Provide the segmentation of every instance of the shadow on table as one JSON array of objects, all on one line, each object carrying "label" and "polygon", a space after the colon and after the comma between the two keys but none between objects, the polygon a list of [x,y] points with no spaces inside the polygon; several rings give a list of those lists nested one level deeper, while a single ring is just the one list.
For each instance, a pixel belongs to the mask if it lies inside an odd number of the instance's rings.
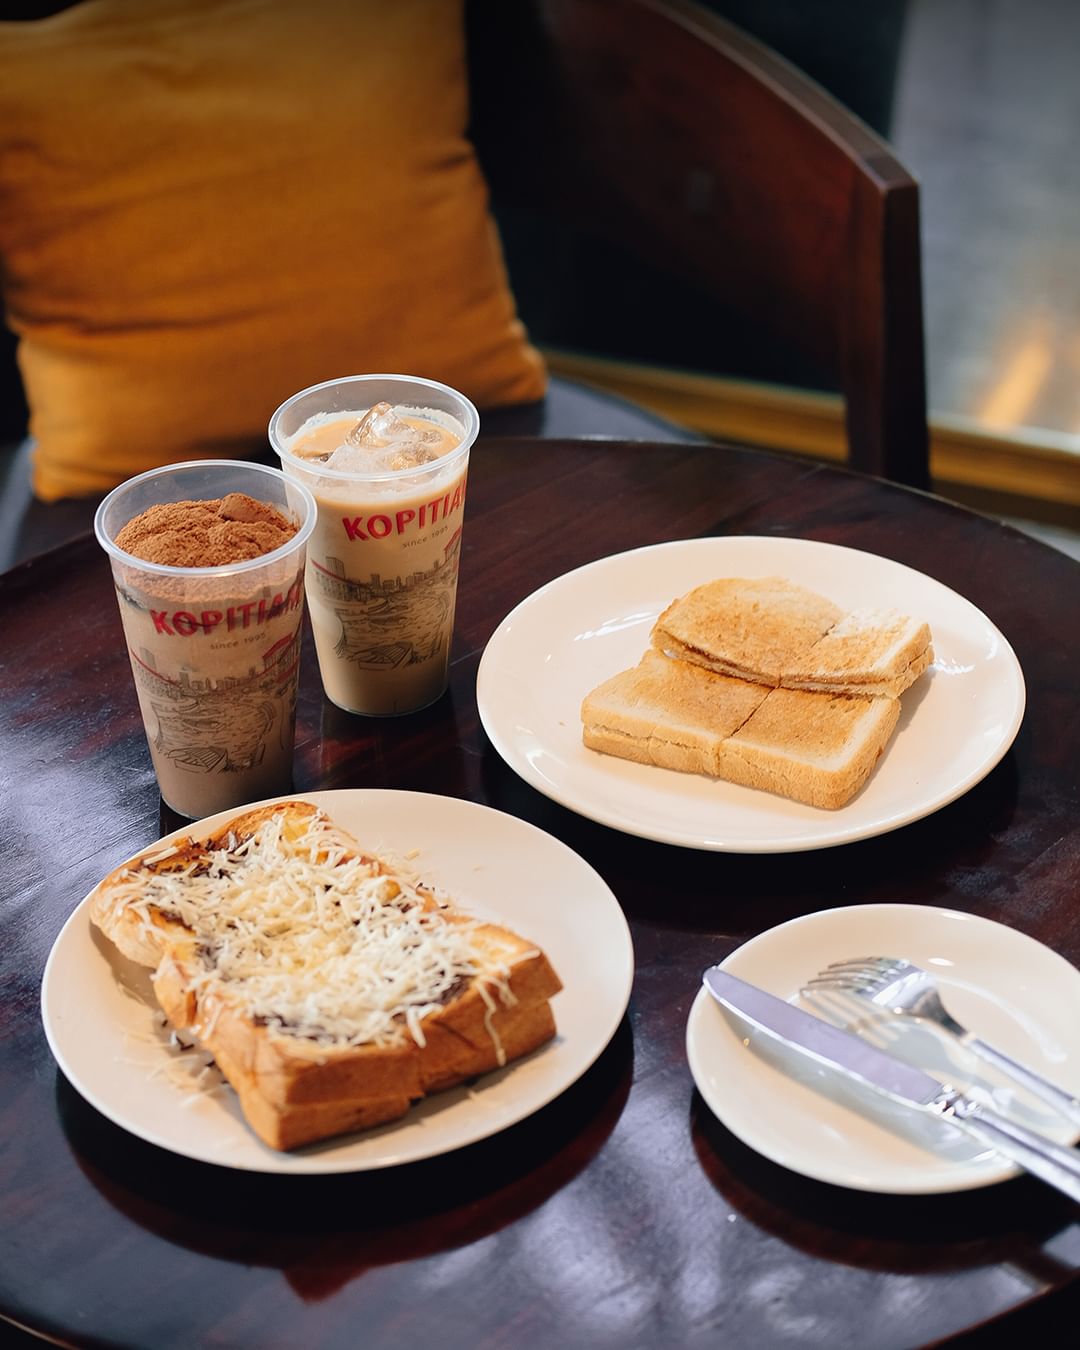
[{"label": "shadow on table", "polygon": [[606,1143],[626,1104],[633,1072],[633,1037],[625,1017],[611,1043],[585,1075],[542,1110],[496,1135],[443,1156],[376,1171],[315,1175],[260,1174],[202,1163],[168,1152],[128,1134],[99,1114],[57,1073],[57,1103],[62,1126],[81,1170],[95,1188],[129,1220],[175,1244],[219,1260],[279,1269],[301,1297],[312,1301],[331,1295],[369,1268],[433,1255],[478,1241],[519,1220],[571,1181]]},{"label": "shadow on table", "polygon": [[[574,849],[606,879],[630,920],[685,932],[729,935],[738,942],[800,915],[865,900],[875,903],[933,903],[963,909],[966,896],[955,893],[985,875],[984,889],[1008,879],[1007,837],[1016,823],[1019,800],[1019,776],[1012,752],[981,782],[956,801],[921,820],[876,837],[839,846],[793,853],[742,854],[673,846],[618,831],[574,813],[529,786],[508,767],[484,737],[482,775],[486,800],[494,807],[528,820]],[[926,876],[942,877],[939,895],[926,894]],[[713,959],[721,960],[726,953],[718,944]]]},{"label": "shadow on table", "polygon": [[1077,1220],[1076,1204],[1033,1178],[1021,1177],[983,1188],[940,1195],[892,1195],[853,1190],[804,1177],[757,1154],[723,1126],[695,1090],[688,1120],[694,1148],[705,1176],[724,1199],[756,1225],[826,1260],[837,1260],[870,1270],[903,1273],[927,1272],[942,1273],[1007,1262],[1037,1285],[1060,1283],[1077,1272],[1037,1249]]},{"label": "shadow on table", "polygon": [[[1077,1220],[1075,1204],[1032,1178],[1022,1177],[974,1191],[932,1196],[892,1196],[851,1190],[806,1178],[758,1155],[721,1125],[695,1090],[690,1105],[688,1126],[702,1170],[725,1204],[772,1239],[810,1254],[815,1260],[903,1279],[934,1276],[935,1317],[946,1317],[945,1306],[951,1299],[957,1322],[971,1329],[930,1343],[958,1350],[1014,1350],[1018,1345],[1060,1341],[1062,1326],[1074,1325],[1080,1306],[1080,1273],[1065,1253],[1077,1250],[1069,1235]],[[826,1279],[819,1292],[827,1301],[830,1289]],[[912,1322],[912,1344],[920,1344]],[[1018,1300],[1017,1285],[1028,1292]]]}]

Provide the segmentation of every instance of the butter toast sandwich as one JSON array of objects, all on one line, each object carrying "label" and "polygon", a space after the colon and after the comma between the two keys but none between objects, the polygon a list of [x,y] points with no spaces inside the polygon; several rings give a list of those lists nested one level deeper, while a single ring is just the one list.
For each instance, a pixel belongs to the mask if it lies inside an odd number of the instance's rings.
[{"label": "butter toast sandwich", "polygon": [[851,800],[867,781],[896,727],[900,706],[898,699],[782,689],[733,678],[649,649],[637,667],[618,673],[588,694],[582,703],[583,741],[587,747],[633,761],[691,773],[699,773],[784,796],[823,809],[837,809]]},{"label": "butter toast sandwich", "polygon": [[929,625],[891,609],[863,608],[848,612],[822,596],[781,577],[721,578],[705,583],[672,602],[658,618],[651,636],[652,645],[662,652],[713,671],[773,687],[863,695],[898,697],[934,660]]},{"label": "butter toast sandwich", "polygon": [[266,1144],[283,1150],[402,1117],[416,1100],[515,1060],[550,1040],[556,1031],[550,1001],[562,984],[543,951],[503,926],[472,919],[387,862],[365,852],[321,810],[310,804],[293,800],[240,814],[205,841],[188,839],[128,862],[101,881],[91,902],[90,918],[128,958],[151,968],[153,990],[169,1022],[208,1051],[238,1095],[247,1123]]}]

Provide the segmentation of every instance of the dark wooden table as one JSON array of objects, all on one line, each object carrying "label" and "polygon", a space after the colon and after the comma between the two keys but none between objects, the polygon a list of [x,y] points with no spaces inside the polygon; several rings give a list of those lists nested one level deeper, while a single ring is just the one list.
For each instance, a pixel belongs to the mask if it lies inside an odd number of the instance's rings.
[{"label": "dark wooden table", "polygon": [[[686,1019],[706,950],[716,959],[769,926],[837,903],[922,902],[978,913],[1027,932],[1080,964],[1080,715],[1080,567],[1035,541],[936,498],[776,455],[708,446],[489,441],[473,452],[451,694],[410,719],[365,721],[342,714],[322,699],[312,648],[307,646],[298,719],[296,788],[389,787],[459,795],[526,818],[567,842],[606,878],[630,918],[638,965],[628,1017],[595,1067],[553,1104],[501,1135],[449,1156],[382,1173],[324,1177],[242,1175],[174,1156],[128,1135],[87,1106],[56,1069],[39,1023],[39,988],[46,956],[68,913],[109,868],[178,823],[161,808],[142,732],[106,560],[89,537],[0,576],[0,776],[4,796],[0,1030],[0,1314],[64,1343],[113,1346],[348,1347],[800,1346],[904,1347],[930,1344],[1004,1317],[1011,1334],[1074,1294],[1080,1261],[1078,1208],[1030,1178],[950,1197],[879,1198],[804,1179],[756,1156],[721,1127],[696,1094],[683,1051]],[[482,648],[504,613],[545,581],[600,556],[677,537],[735,533],[798,535],[873,551],[920,569],[970,598],[1012,641],[1028,680],[1028,714],[1012,751],[979,786],[937,815],[875,840],[790,856],[746,856],[675,849],[619,834],[563,810],[522,783],[489,747],[478,721],[473,687]],[[674,866],[685,885],[660,884]]]}]

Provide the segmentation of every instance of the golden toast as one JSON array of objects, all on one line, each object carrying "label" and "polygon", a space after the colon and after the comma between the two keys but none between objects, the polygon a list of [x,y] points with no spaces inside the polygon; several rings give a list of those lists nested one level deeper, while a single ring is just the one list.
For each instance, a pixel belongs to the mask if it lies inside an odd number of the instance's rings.
[{"label": "golden toast", "polygon": [[934,661],[929,624],[891,610],[866,609],[846,611],[827,599],[781,577],[725,578],[706,582],[670,603],[658,617],[638,666],[618,672],[588,693],[581,704],[582,738],[587,748],[632,761],[688,773],[699,773],[788,797],[815,807],[834,810],[846,805],[867,783],[898,725],[901,696]]},{"label": "golden toast", "polygon": [[720,673],[768,686],[843,694],[896,697],[909,687],[934,660],[929,625],[891,609],[862,608],[846,612],[825,598],[781,577],[761,578],[722,578],[703,584],[672,602],[658,618],[651,636],[652,645],[663,653]]},{"label": "golden toast", "polygon": [[153,990],[168,1020],[209,1052],[234,1089],[251,1128],[271,1147],[285,1149],[401,1117],[417,1099],[504,1065],[545,1043],[556,1031],[549,1001],[562,986],[544,953],[507,928],[471,918],[359,846],[317,807],[293,800],[241,814],[205,841],[189,839],[126,863],[101,882],[91,902],[90,918],[126,956],[152,969]]}]

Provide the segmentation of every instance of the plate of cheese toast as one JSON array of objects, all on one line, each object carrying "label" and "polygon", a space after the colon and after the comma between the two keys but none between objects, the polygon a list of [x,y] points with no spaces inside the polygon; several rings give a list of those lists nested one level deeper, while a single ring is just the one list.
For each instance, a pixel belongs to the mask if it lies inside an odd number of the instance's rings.
[{"label": "plate of cheese toast", "polygon": [[496,629],[483,654],[476,682],[482,724],[495,750],[526,782],[571,810],[621,831],[681,846],[734,853],[797,851],[848,843],[901,827],[947,805],[980,781],[1004,756],[1018,732],[1025,705],[1024,675],[1006,638],[980,610],[943,584],[895,561],[845,547],[803,539],[734,536],[676,541],[600,559],[549,583],[517,606]]},{"label": "plate of cheese toast", "polygon": [[626,1010],[633,973],[633,946],[622,910],[603,880],[569,848],[525,822],[475,803],[428,794],[385,790],[338,790],[268,801],[217,815],[166,837],[107,875],[71,915],[50,953],[42,986],[43,1021],[52,1052],[72,1085],[107,1118],[151,1143],[202,1161],[263,1172],[342,1172],[386,1167],[444,1153],[504,1129],[544,1106],[584,1073],[608,1044]]}]

